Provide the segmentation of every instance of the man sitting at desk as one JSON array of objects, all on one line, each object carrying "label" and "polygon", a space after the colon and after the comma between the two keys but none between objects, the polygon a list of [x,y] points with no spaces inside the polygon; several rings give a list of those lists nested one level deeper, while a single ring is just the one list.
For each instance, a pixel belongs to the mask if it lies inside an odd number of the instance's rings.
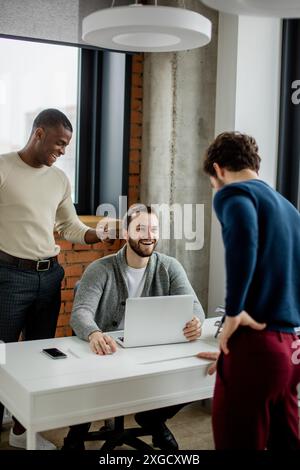
[{"label": "man sitting at desk", "polygon": [[[71,319],[71,325],[77,336],[88,341],[93,352],[100,355],[114,353],[117,347],[114,339],[103,332],[123,329],[124,324],[125,302],[128,297],[140,297],[190,294],[194,296],[193,318],[187,323],[183,331],[186,338],[190,341],[196,340],[201,334],[201,323],[204,319],[204,312],[182,266],[176,259],[154,251],[159,237],[158,217],[151,207],[146,207],[142,205],[135,205],[128,211],[124,236],[127,242],[123,248],[117,253],[95,261],[86,270],[82,278],[75,297]],[[153,439],[153,445],[165,451],[172,451],[178,449],[178,445],[173,435],[165,424],[166,420],[171,418],[185,405],[181,404],[151,411],[136,413],[135,418],[136,422],[151,434]],[[68,435],[65,440],[64,449],[84,449],[84,443],[82,438],[89,428],[89,423],[71,427]]]}]

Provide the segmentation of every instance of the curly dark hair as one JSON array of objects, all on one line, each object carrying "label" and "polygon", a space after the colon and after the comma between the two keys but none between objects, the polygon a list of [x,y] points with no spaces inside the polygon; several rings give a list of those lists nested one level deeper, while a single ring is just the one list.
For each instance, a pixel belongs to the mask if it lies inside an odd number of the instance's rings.
[{"label": "curly dark hair", "polygon": [[258,172],[260,165],[261,159],[258,153],[258,146],[254,138],[245,134],[238,132],[224,132],[217,136],[216,138],[208,148],[205,155],[203,166],[204,172],[211,176],[217,177],[213,164],[217,163],[220,167],[225,168],[230,171],[237,172],[247,168]]},{"label": "curly dark hair", "polygon": [[73,133],[73,129],[71,123],[64,113],[58,110],[53,108],[49,108],[42,111],[35,117],[32,128],[32,133],[36,129],[40,127],[56,127],[62,125],[63,127]]}]

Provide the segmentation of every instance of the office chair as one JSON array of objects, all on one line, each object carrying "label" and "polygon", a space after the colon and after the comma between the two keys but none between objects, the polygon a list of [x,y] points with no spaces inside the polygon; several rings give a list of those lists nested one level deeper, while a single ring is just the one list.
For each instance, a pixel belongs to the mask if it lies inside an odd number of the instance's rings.
[{"label": "office chair", "polygon": [[151,433],[140,427],[124,428],[124,416],[119,416],[109,420],[105,420],[105,425],[100,430],[87,432],[84,438],[84,442],[93,441],[105,441],[99,450],[102,452],[109,452],[113,450],[118,446],[126,445],[140,451],[153,451],[153,447],[147,444],[138,438],[144,436],[151,435]]},{"label": "office chair", "polygon": [[[103,421],[105,425],[97,431],[88,431],[84,436],[84,442],[93,441],[105,441],[100,450],[104,452],[112,451],[117,446],[127,445],[137,450],[144,451],[153,451],[153,447],[147,444],[138,438],[143,436],[152,435],[150,432],[140,427],[126,428],[124,426],[124,416],[120,416]],[[80,281],[77,281],[74,287],[74,298],[79,285]],[[73,330],[71,335],[76,336]]]}]

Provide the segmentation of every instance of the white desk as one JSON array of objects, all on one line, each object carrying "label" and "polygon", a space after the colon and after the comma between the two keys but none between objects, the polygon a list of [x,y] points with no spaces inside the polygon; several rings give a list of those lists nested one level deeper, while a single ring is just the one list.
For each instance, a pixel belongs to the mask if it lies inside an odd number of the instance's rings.
[{"label": "white desk", "polygon": [[[27,449],[34,449],[36,432],[147,410],[212,397],[215,377],[206,374],[209,361],[190,356],[202,351],[217,351],[217,341],[213,339],[215,318],[204,322],[202,338],[196,342],[161,346],[127,349],[119,348],[115,354],[107,356],[97,356],[91,352],[87,343],[75,337],[69,337],[6,344],[6,364],[0,367],[0,400],[27,429]],[[42,348],[57,347],[68,354],[68,359],[54,360],[41,353]]]}]

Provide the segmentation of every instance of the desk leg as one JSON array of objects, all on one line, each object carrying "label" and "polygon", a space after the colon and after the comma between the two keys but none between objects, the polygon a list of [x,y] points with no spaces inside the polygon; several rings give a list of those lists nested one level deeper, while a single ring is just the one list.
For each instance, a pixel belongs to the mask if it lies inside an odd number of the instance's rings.
[{"label": "desk leg", "polygon": [[28,428],[26,433],[27,439],[27,450],[35,450],[36,448],[36,432],[34,432],[29,429]]}]

